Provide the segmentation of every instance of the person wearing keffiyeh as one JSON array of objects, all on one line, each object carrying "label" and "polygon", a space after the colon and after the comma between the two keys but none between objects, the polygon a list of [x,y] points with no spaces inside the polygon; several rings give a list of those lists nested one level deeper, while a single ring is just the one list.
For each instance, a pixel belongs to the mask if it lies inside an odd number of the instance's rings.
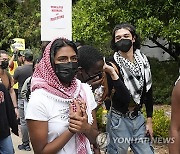
[{"label": "person wearing keffiyeh", "polygon": [[80,80],[76,79],[76,75],[78,66],[77,48],[73,42],[66,39],[59,38],[50,42],[46,47],[42,58],[39,63],[36,67],[31,80],[31,96],[27,108],[26,113],[26,117],[33,149],[35,153],[43,153],[72,154],[92,154],[90,144],[96,144],[96,137],[98,134],[95,112],[96,104],[91,88],[88,84],[83,83],[82,84]]},{"label": "person wearing keffiyeh", "polygon": [[[140,44],[139,37],[136,33],[134,26],[127,23],[123,23],[115,26],[112,34],[111,47],[115,53],[110,61],[111,63],[105,62],[107,63],[104,67],[105,72],[107,73],[108,85],[111,94],[112,89],[116,89],[113,95],[111,95],[112,104],[108,116],[107,126],[107,130],[110,140],[110,142],[107,147],[108,154],[118,153],[125,154],[130,146],[134,153],[142,154],[146,153],[151,154],[155,153],[151,144],[151,139],[153,138],[152,119],[153,108],[152,91],[152,80],[150,66],[146,56],[140,51]],[[146,124],[142,114],[141,109],[143,104],[145,104],[147,116]],[[118,73],[116,72],[114,67],[118,68]],[[121,142],[118,142],[118,139],[121,139]],[[116,66],[112,66],[112,62]]]}]

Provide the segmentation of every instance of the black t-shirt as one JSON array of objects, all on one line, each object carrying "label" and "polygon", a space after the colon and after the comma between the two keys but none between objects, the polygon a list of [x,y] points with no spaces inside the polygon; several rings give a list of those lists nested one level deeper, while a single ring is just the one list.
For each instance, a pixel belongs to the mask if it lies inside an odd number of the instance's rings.
[{"label": "black t-shirt", "polygon": [[25,81],[28,77],[32,76],[33,72],[33,68],[32,70],[33,65],[31,64],[26,64],[22,66],[20,66],[17,68],[16,69],[14,73],[14,81],[15,79],[18,83],[18,98],[21,98],[20,94],[21,92],[22,87]]}]

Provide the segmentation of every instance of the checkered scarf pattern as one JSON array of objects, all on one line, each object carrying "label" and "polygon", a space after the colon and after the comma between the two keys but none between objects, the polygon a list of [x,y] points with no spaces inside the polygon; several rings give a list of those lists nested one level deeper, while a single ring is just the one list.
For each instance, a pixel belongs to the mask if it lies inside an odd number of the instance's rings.
[{"label": "checkered scarf pattern", "polygon": [[[71,83],[69,87],[64,87],[56,75],[50,61],[50,50],[51,46],[54,41],[53,41],[49,44],[48,44],[43,54],[43,56],[41,60],[35,69],[35,71],[34,71],[31,83],[31,91],[33,91],[36,89],[40,89],[40,88],[44,89],[49,92],[62,98],[67,99],[71,99],[75,97],[80,97],[81,83],[79,82],[74,78]],[[76,134],[75,139],[76,137],[77,154],[86,154],[86,138],[84,134]],[[76,106],[74,106],[73,109],[76,110]]]},{"label": "checkered scarf pattern", "polygon": [[50,56],[50,50],[51,46],[54,41],[53,41],[49,44],[48,44],[43,54],[43,56],[39,63],[35,69],[34,74],[33,72],[31,87],[32,91],[34,91],[36,89],[42,88],[53,94],[61,97],[66,99],[67,98],[72,98],[77,91],[77,90],[79,91],[80,89],[75,78],[72,81],[69,87],[65,88],[59,80],[52,66],[51,67]]},{"label": "checkered scarf pattern", "polygon": [[120,72],[124,80],[124,82],[130,93],[134,101],[138,104],[140,104],[140,101],[144,85],[144,79],[146,83],[146,91],[147,91],[151,88],[152,84],[152,79],[151,75],[150,66],[146,56],[137,49],[134,53],[134,63],[131,62],[127,59],[121,56],[120,52],[115,52],[114,55],[114,59],[120,68]]}]

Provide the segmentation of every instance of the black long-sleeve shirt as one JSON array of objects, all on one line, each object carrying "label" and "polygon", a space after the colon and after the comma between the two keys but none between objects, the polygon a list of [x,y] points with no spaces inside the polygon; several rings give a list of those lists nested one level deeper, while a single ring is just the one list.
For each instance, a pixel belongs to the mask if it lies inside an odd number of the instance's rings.
[{"label": "black long-sleeve shirt", "polygon": [[[126,113],[128,110],[129,104],[132,99],[130,95],[130,93],[126,86],[125,87],[124,81],[121,75],[119,75],[119,79],[117,80],[112,80],[112,79],[107,73],[108,87],[109,91],[109,95],[110,95],[113,88],[115,89],[115,92],[113,96],[112,97],[112,107],[118,111],[122,113]],[[144,84],[143,90],[140,101],[140,109],[144,103],[146,108],[147,117],[152,117],[153,111],[153,102],[152,91],[152,87],[150,88],[148,92],[146,92],[146,84]],[[120,73],[120,69],[118,65],[116,63],[116,66]]]}]

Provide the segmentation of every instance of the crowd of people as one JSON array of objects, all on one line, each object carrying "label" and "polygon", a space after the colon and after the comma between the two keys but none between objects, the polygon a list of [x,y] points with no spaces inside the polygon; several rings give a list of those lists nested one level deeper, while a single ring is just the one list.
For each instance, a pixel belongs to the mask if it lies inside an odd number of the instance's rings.
[{"label": "crowd of people", "polygon": [[[57,38],[51,41],[42,43],[42,55],[35,58],[32,51],[28,49],[21,51],[14,49],[13,54],[9,60],[8,53],[4,50],[0,50],[0,153],[5,154],[14,154],[13,143],[11,137],[11,132],[18,136],[18,123],[20,126],[22,144],[18,145],[19,150],[31,151],[31,142],[34,153],[63,154],[101,154],[101,147],[97,139],[100,133],[96,118],[96,112],[102,104],[108,111],[107,118],[106,131],[108,135],[108,141],[106,147],[106,153],[111,154],[126,154],[129,146],[135,154],[153,154],[154,150],[151,142],[149,142],[153,137],[152,119],[153,113],[152,79],[150,65],[146,56],[140,50],[140,40],[135,27],[128,23],[123,23],[115,26],[112,33],[111,48],[114,52],[112,56],[105,59],[103,55],[94,47],[90,45],[86,45],[63,38]],[[180,124],[178,121],[180,96],[179,91],[180,81],[178,80],[172,94],[172,120],[171,124],[170,137],[175,138],[175,142],[170,144],[169,148],[170,154],[180,154],[180,147],[179,149],[180,137],[179,130]],[[118,137],[122,139],[130,138],[131,142],[117,142]],[[145,105],[147,118],[145,118],[142,113],[143,104]]]}]

